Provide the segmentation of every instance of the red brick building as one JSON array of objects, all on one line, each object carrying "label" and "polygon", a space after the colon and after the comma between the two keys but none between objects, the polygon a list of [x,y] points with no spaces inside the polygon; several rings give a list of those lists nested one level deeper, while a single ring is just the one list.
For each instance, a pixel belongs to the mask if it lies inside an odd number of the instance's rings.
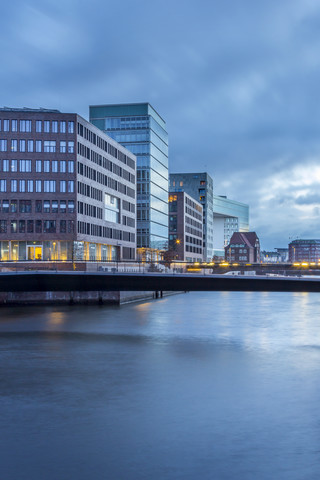
[{"label": "red brick building", "polygon": [[0,261],[21,260],[103,260],[134,259],[136,248],[136,159],[134,155],[77,114],[62,113],[56,110],[38,110],[1,108],[0,114]]},{"label": "red brick building", "polygon": [[260,263],[260,244],[259,239],[255,232],[235,232],[232,236],[229,244],[225,249],[225,259],[230,262],[237,262],[256,263]]}]

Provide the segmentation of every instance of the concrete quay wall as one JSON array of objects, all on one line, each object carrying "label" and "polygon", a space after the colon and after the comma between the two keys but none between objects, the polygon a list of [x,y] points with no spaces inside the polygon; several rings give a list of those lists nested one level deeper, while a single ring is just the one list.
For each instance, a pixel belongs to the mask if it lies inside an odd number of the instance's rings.
[{"label": "concrete quay wall", "polygon": [[80,304],[91,304],[120,305],[133,302],[137,302],[145,300],[150,300],[178,293],[180,292],[140,291],[101,291],[103,292],[95,291],[74,291],[70,292],[48,291],[46,292],[0,292],[0,306],[9,305],[48,305],[63,304],[67,305]]}]

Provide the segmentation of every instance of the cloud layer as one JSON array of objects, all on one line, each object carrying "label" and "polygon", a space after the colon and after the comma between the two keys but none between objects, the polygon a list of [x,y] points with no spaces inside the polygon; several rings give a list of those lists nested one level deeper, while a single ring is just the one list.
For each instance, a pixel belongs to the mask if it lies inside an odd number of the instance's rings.
[{"label": "cloud layer", "polygon": [[320,5],[316,0],[275,0],[211,1],[125,0],[121,2],[69,0],[58,2],[51,0],[31,0],[24,2],[18,0],[2,6],[0,43],[2,55],[1,81],[2,105],[58,108],[63,111],[73,111],[88,117],[88,104],[149,101],[166,120],[170,137],[170,171],[208,171],[214,179],[215,192],[250,204],[251,229],[257,231],[265,248],[288,245],[289,237],[320,238],[319,216],[320,208],[319,174],[320,158],[320,88]]}]

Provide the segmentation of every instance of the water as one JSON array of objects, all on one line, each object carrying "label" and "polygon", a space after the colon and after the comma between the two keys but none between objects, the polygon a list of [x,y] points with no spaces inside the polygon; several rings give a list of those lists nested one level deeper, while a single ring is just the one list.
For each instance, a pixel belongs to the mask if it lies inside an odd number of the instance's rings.
[{"label": "water", "polygon": [[319,479],[320,473],[320,294],[211,292],[179,295],[155,301],[118,307],[57,307],[0,309],[0,480],[175,479],[218,479]]}]

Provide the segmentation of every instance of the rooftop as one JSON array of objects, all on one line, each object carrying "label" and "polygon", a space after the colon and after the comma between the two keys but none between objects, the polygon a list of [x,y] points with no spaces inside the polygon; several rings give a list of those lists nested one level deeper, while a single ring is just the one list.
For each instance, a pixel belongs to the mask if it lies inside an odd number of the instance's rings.
[{"label": "rooftop", "polygon": [[0,107],[0,111],[13,112],[39,112],[58,113],[62,113],[58,110],[54,109],[48,109],[40,107],[41,108],[35,109],[27,107],[17,108],[9,107],[3,106],[5,107]]}]

